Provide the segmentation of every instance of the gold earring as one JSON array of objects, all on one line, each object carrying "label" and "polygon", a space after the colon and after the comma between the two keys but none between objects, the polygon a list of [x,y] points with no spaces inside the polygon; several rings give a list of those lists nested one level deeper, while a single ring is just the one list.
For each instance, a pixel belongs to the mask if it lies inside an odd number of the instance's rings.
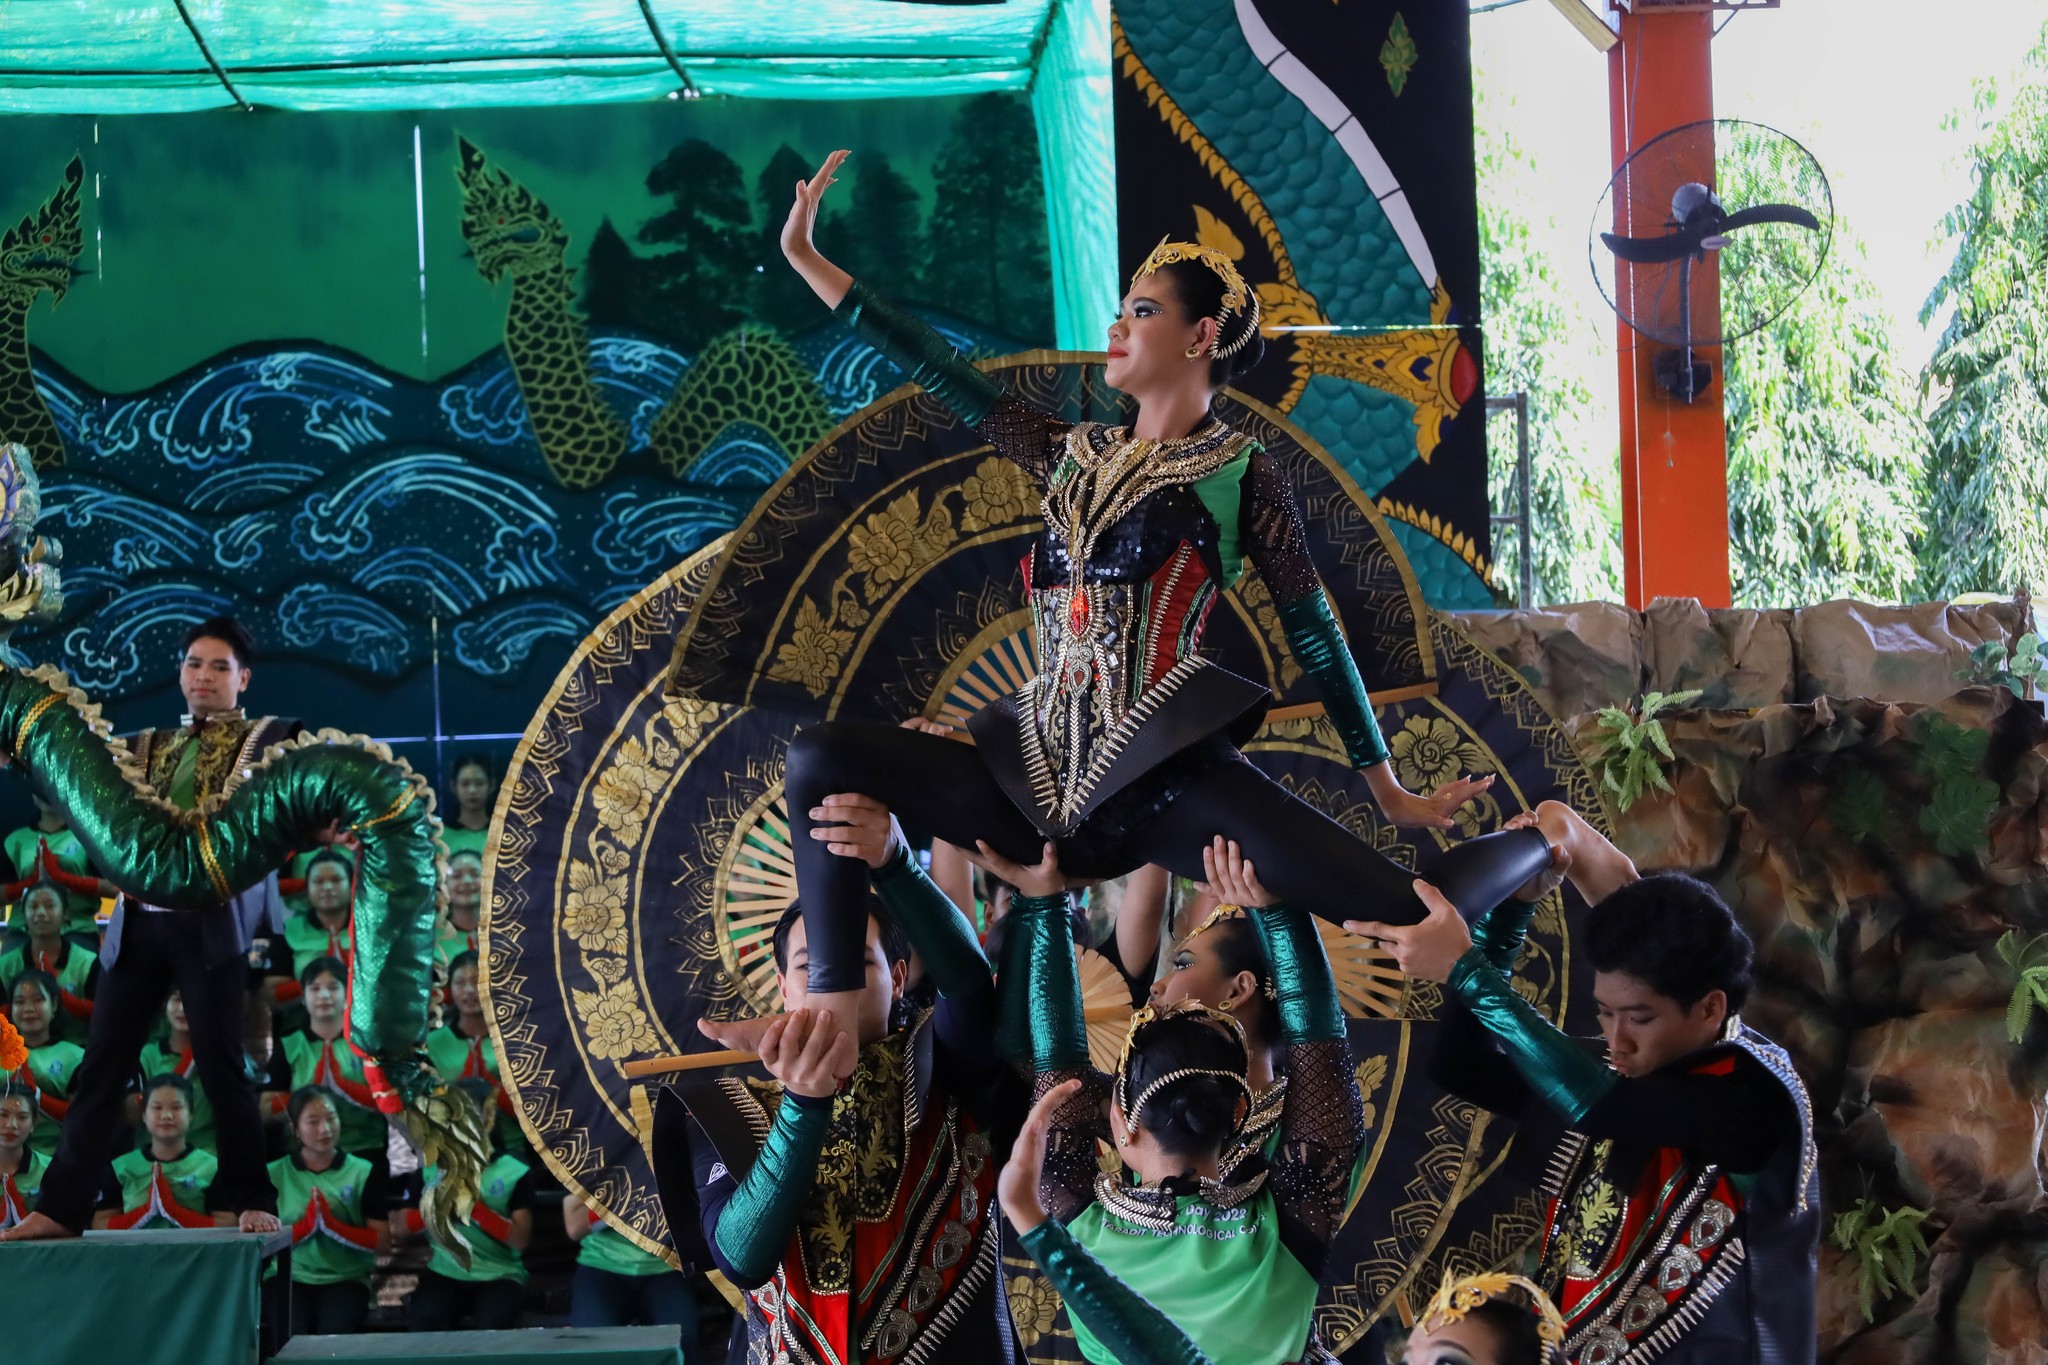
[{"label": "gold earring", "polygon": [[1203,354],[1203,347],[1199,343],[1187,349],[1184,353],[1185,358],[1191,361],[1199,360]]}]

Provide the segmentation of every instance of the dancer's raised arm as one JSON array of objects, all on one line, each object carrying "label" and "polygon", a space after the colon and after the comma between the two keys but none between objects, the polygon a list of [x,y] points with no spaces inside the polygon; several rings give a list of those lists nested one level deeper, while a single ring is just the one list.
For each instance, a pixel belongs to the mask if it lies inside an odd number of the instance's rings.
[{"label": "dancer's raised arm", "polygon": [[785,258],[818,296],[861,339],[887,358],[919,386],[988,438],[999,454],[1019,464],[1040,486],[1049,478],[1060,440],[1072,424],[1017,399],[965,359],[936,331],[869,289],[824,257],[813,242],[819,203],[850,153],[835,150],[810,179],[797,182],[794,200],[780,239]]}]

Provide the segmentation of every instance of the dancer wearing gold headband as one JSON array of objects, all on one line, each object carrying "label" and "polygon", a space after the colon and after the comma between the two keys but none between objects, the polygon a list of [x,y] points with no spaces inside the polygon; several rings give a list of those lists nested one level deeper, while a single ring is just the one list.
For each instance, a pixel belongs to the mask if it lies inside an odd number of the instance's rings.
[{"label": "dancer wearing gold headband", "polygon": [[[1331,919],[1420,920],[1410,874],[1264,776],[1235,747],[1258,727],[1268,690],[1207,663],[1196,653],[1208,611],[1251,560],[1273,594],[1293,655],[1319,682],[1327,709],[1389,818],[1400,824],[1448,828],[1452,813],[1493,778],[1450,782],[1429,798],[1406,791],[1395,778],[1366,693],[1305,548],[1298,502],[1277,461],[1210,411],[1216,390],[1260,355],[1257,297],[1222,253],[1187,243],[1164,242],[1139,268],[1108,334],[1107,381],[1137,401],[1130,426],[1074,423],[1026,404],[960,358],[944,340],[824,259],[811,240],[819,202],[847,155],[836,151],[797,192],[781,241],[790,263],[844,322],[1023,469],[1040,489],[1046,529],[1026,568],[1041,670],[1029,687],[984,709],[969,722],[975,748],[895,726],[829,721],[797,734],[785,774],[810,946],[814,1004],[859,988],[862,876],[815,840],[812,811],[828,793],[861,792],[955,845],[983,839],[1004,857],[1028,864],[1050,840],[1063,867],[1079,878],[1113,877],[1147,861],[1199,876],[1201,850],[1220,832],[1269,871],[1269,887],[1291,905]],[[1434,864],[1430,878],[1475,914],[1494,904],[1543,865],[1547,847],[1533,830],[1462,842]]]},{"label": "dancer wearing gold headband", "polygon": [[1565,1328],[1558,1310],[1543,1291],[1527,1278],[1505,1273],[1492,1273],[1447,1280],[1417,1321],[1408,1341],[1405,1365],[1562,1365]]}]

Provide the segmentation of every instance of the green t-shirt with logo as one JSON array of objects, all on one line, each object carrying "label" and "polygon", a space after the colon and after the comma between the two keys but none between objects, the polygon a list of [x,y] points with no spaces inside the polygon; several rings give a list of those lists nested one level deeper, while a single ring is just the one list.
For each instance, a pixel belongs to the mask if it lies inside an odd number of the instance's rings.
[{"label": "green t-shirt with logo", "polygon": [[[366,1206],[366,1196],[372,1194],[373,1167],[364,1157],[346,1153],[324,1172],[309,1171],[295,1155],[272,1161],[267,1169],[278,1194],[278,1216],[287,1227],[303,1219],[317,1189],[324,1197],[329,1209],[339,1220],[358,1227],[388,1214],[380,1196],[374,1200],[375,1207]],[[319,1285],[352,1282],[368,1284],[376,1263],[376,1253],[337,1238],[317,1232],[295,1245],[292,1254],[292,1279],[296,1284]]]},{"label": "green t-shirt with logo", "polygon": [[40,1191],[41,1181],[50,1163],[50,1157],[31,1148],[24,1148],[22,1168],[6,1179],[12,1182],[12,1195],[18,1197],[18,1204],[12,1199],[7,1200],[7,1207],[0,1208],[0,1230],[10,1226],[21,1217],[34,1210]]},{"label": "green t-shirt with logo", "polygon": [[609,1273],[637,1277],[664,1273],[673,1269],[665,1261],[640,1248],[608,1223],[597,1221],[594,1214],[591,1232],[580,1243],[576,1260],[578,1264]]},{"label": "green t-shirt with logo", "polygon": [[356,1087],[367,1087],[362,1061],[343,1039],[338,1039],[329,1047],[309,1032],[286,1035],[283,1046],[292,1071],[292,1089],[321,1083],[339,1096],[340,1135],[338,1146],[344,1151],[369,1155],[385,1153],[390,1128],[382,1113],[353,1099],[335,1083],[333,1072]]},{"label": "green t-shirt with logo", "polygon": [[[471,1266],[462,1268],[445,1248],[435,1244],[427,1269],[449,1278],[471,1282],[510,1280],[523,1284],[529,1279],[522,1255],[473,1224],[462,1229],[471,1246]],[[500,1154],[480,1176],[480,1203],[509,1220],[515,1209],[531,1207],[530,1166],[516,1158]],[[430,1169],[426,1178],[430,1185],[439,1181],[440,1167]]]},{"label": "green t-shirt with logo", "polygon": [[[161,1164],[175,1202],[186,1209],[198,1213],[206,1213],[206,1194],[216,1175],[218,1163],[213,1153],[189,1148],[179,1159]],[[157,1165],[148,1150],[126,1153],[112,1163],[122,1194],[122,1213],[132,1212],[150,1205],[154,1169]],[[136,1230],[179,1227],[175,1220],[155,1213],[136,1225]]]},{"label": "green t-shirt with logo", "polygon": [[[28,1050],[27,1075],[19,1078],[37,1086],[47,1098],[62,1100],[68,1098],[70,1085],[84,1053],[78,1044],[63,1040],[57,1040]],[[27,1144],[31,1149],[47,1156],[54,1155],[61,1137],[62,1123],[39,1107]]]},{"label": "green t-shirt with logo", "polygon": [[[93,972],[98,960],[98,954],[67,938],[62,944],[60,965],[54,974],[61,989],[76,997],[90,999]],[[11,1001],[15,982],[30,965],[31,944],[24,943],[18,948],[0,955],[0,999]],[[76,1017],[60,1002],[55,1002],[51,1018],[52,1035],[57,1038],[83,1043],[89,1032],[89,1020]]]},{"label": "green t-shirt with logo", "polygon": [[[70,828],[48,833],[31,826],[12,831],[0,845],[20,877],[32,880],[36,877],[35,865],[42,841],[47,841],[52,854],[61,868],[77,876],[95,877],[85,850]],[[100,897],[64,890],[68,913],[64,929],[65,933],[97,933]],[[26,929],[18,904],[13,911],[12,927]]]}]

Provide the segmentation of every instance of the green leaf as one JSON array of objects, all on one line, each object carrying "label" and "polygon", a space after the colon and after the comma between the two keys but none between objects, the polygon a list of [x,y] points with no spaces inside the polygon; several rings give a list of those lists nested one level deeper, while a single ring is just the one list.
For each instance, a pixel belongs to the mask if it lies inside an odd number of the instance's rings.
[{"label": "green leaf", "polygon": [[1994,782],[1968,775],[1957,775],[1940,780],[1919,817],[1920,828],[1934,837],[1937,849],[1947,856],[1963,856],[1979,852],[1988,847],[1988,826],[1999,800],[2000,790]]},{"label": "green leaf", "polygon": [[1675,755],[1669,742],[1663,727],[1659,722],[1651,721],[1644,725],[1642,732],[1662,754],[1666,760],[1675,761]]},{"label": "green leaf", "polygon": [[2008,1040],[2017,1045],[2023,1041],[2035,1003],[2033,996],[2023,983],[2014,988],[2009,1001],[2006,1019]]},{"label": "green leaf", "polygon": [[1890,815],[1884,785],[1872,772],[1861,766],[1851,766],[1842,775],[1829,802],[1828,814],[1837,829],[1848,839],[1859,842],[1875,838],[1888,822]]}]

